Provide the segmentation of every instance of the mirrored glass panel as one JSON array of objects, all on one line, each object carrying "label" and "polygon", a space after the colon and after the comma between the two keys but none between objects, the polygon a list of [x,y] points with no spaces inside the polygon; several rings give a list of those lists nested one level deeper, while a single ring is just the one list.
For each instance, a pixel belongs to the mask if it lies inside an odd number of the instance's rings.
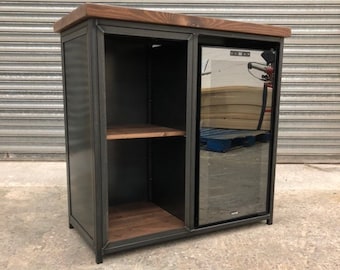
[{"label": "mirrored glass panel", "polygon": [[199,160],[200,166],[199,177],[198,222],[199,226],[258,214],[267,212],[267,201],[268,173],[271,131],[272,100],[275,54],[274,50],[255,50],[201,46],[201,84],[200,117],[200,145]]}]

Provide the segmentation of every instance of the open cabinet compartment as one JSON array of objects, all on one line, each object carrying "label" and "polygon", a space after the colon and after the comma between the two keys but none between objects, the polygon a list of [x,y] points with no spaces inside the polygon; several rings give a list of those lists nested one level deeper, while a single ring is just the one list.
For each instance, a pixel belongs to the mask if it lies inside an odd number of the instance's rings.
[{"label": "open cabinet compartment", "polygon": [[114,35],[105,35],[105,57],[107,140],[109,224],[108,236],[109,242],[114,242],[184,227],[185,149],[187,73],[187,43],[184,41]]}]

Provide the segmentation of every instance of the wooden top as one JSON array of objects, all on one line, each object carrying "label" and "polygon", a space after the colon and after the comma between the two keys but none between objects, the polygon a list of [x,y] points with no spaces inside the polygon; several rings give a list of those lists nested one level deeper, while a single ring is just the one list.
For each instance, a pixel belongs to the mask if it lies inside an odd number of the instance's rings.
[{"label": "wooden top", "polygon": [[225,20],[213,18],[191,16],[180,14],[160,12],[148,10],[134,9],[114,6],[95,4],[83,4],[73,11],[59,20],[54,25],[54,32],[61,32],[89,18],[108,19],[124,21],[149,23],[156,24],[205,29],[226,31],[281,37],[289,37],[292,31],[288,28],[266,25]]}]

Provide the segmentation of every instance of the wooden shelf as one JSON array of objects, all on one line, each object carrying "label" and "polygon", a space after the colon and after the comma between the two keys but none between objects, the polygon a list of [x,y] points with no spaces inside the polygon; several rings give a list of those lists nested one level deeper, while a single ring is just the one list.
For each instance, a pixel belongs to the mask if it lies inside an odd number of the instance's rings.
[{"label": "wooden shelf", "polygon": [[146,138],[164,137],[181,136],[185,135],[184,131],[161,126],[151,125],[130,125],[126,126],[109,127],[107,130],[107,137],[106,135],[107,140],[127,139]]},{"label": "wooden shelf", "polygon": [[118,241],[151,234],[172,230],[184,227],[184,223],[180,220],[161,208],[150,202],[137,202],[110,207],[109,211],[109,233],[108,237],[110,242]]}]

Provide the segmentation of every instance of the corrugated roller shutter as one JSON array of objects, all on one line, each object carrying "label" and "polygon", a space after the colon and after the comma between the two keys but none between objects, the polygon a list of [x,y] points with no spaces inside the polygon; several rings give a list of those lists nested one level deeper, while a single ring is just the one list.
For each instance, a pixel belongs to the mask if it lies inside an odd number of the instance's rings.
[{"label": "corrugated roller shutter", "polygon": [[63,114],[60,52],[59,37],[52,32],[52,23],[64,13],[67,9],[55,10],[53,4],[34,2],[0,2],[0,9],[0,124],[0,151],[2,159],[64,159],[64,147]]},{"label": "corrugated roller shutter", "polygon": [[[293,36],[285,41],[284,57],[278,155],[278,162],[340,162],[340,4],[340,0],[307,0],[303,1],[285,0],[278,0],[270,2],[264,0],[204,1],[89,1],[174,12],[269,24],[288,26],[292,28]],[[40,159],[64,159],[64,144],[60,50],[59,36],[53,33],[52,26],[56,20],[85,1],[6,1],[0,3],[0,151],[0,158],[23,159],[27,158]]]}]

